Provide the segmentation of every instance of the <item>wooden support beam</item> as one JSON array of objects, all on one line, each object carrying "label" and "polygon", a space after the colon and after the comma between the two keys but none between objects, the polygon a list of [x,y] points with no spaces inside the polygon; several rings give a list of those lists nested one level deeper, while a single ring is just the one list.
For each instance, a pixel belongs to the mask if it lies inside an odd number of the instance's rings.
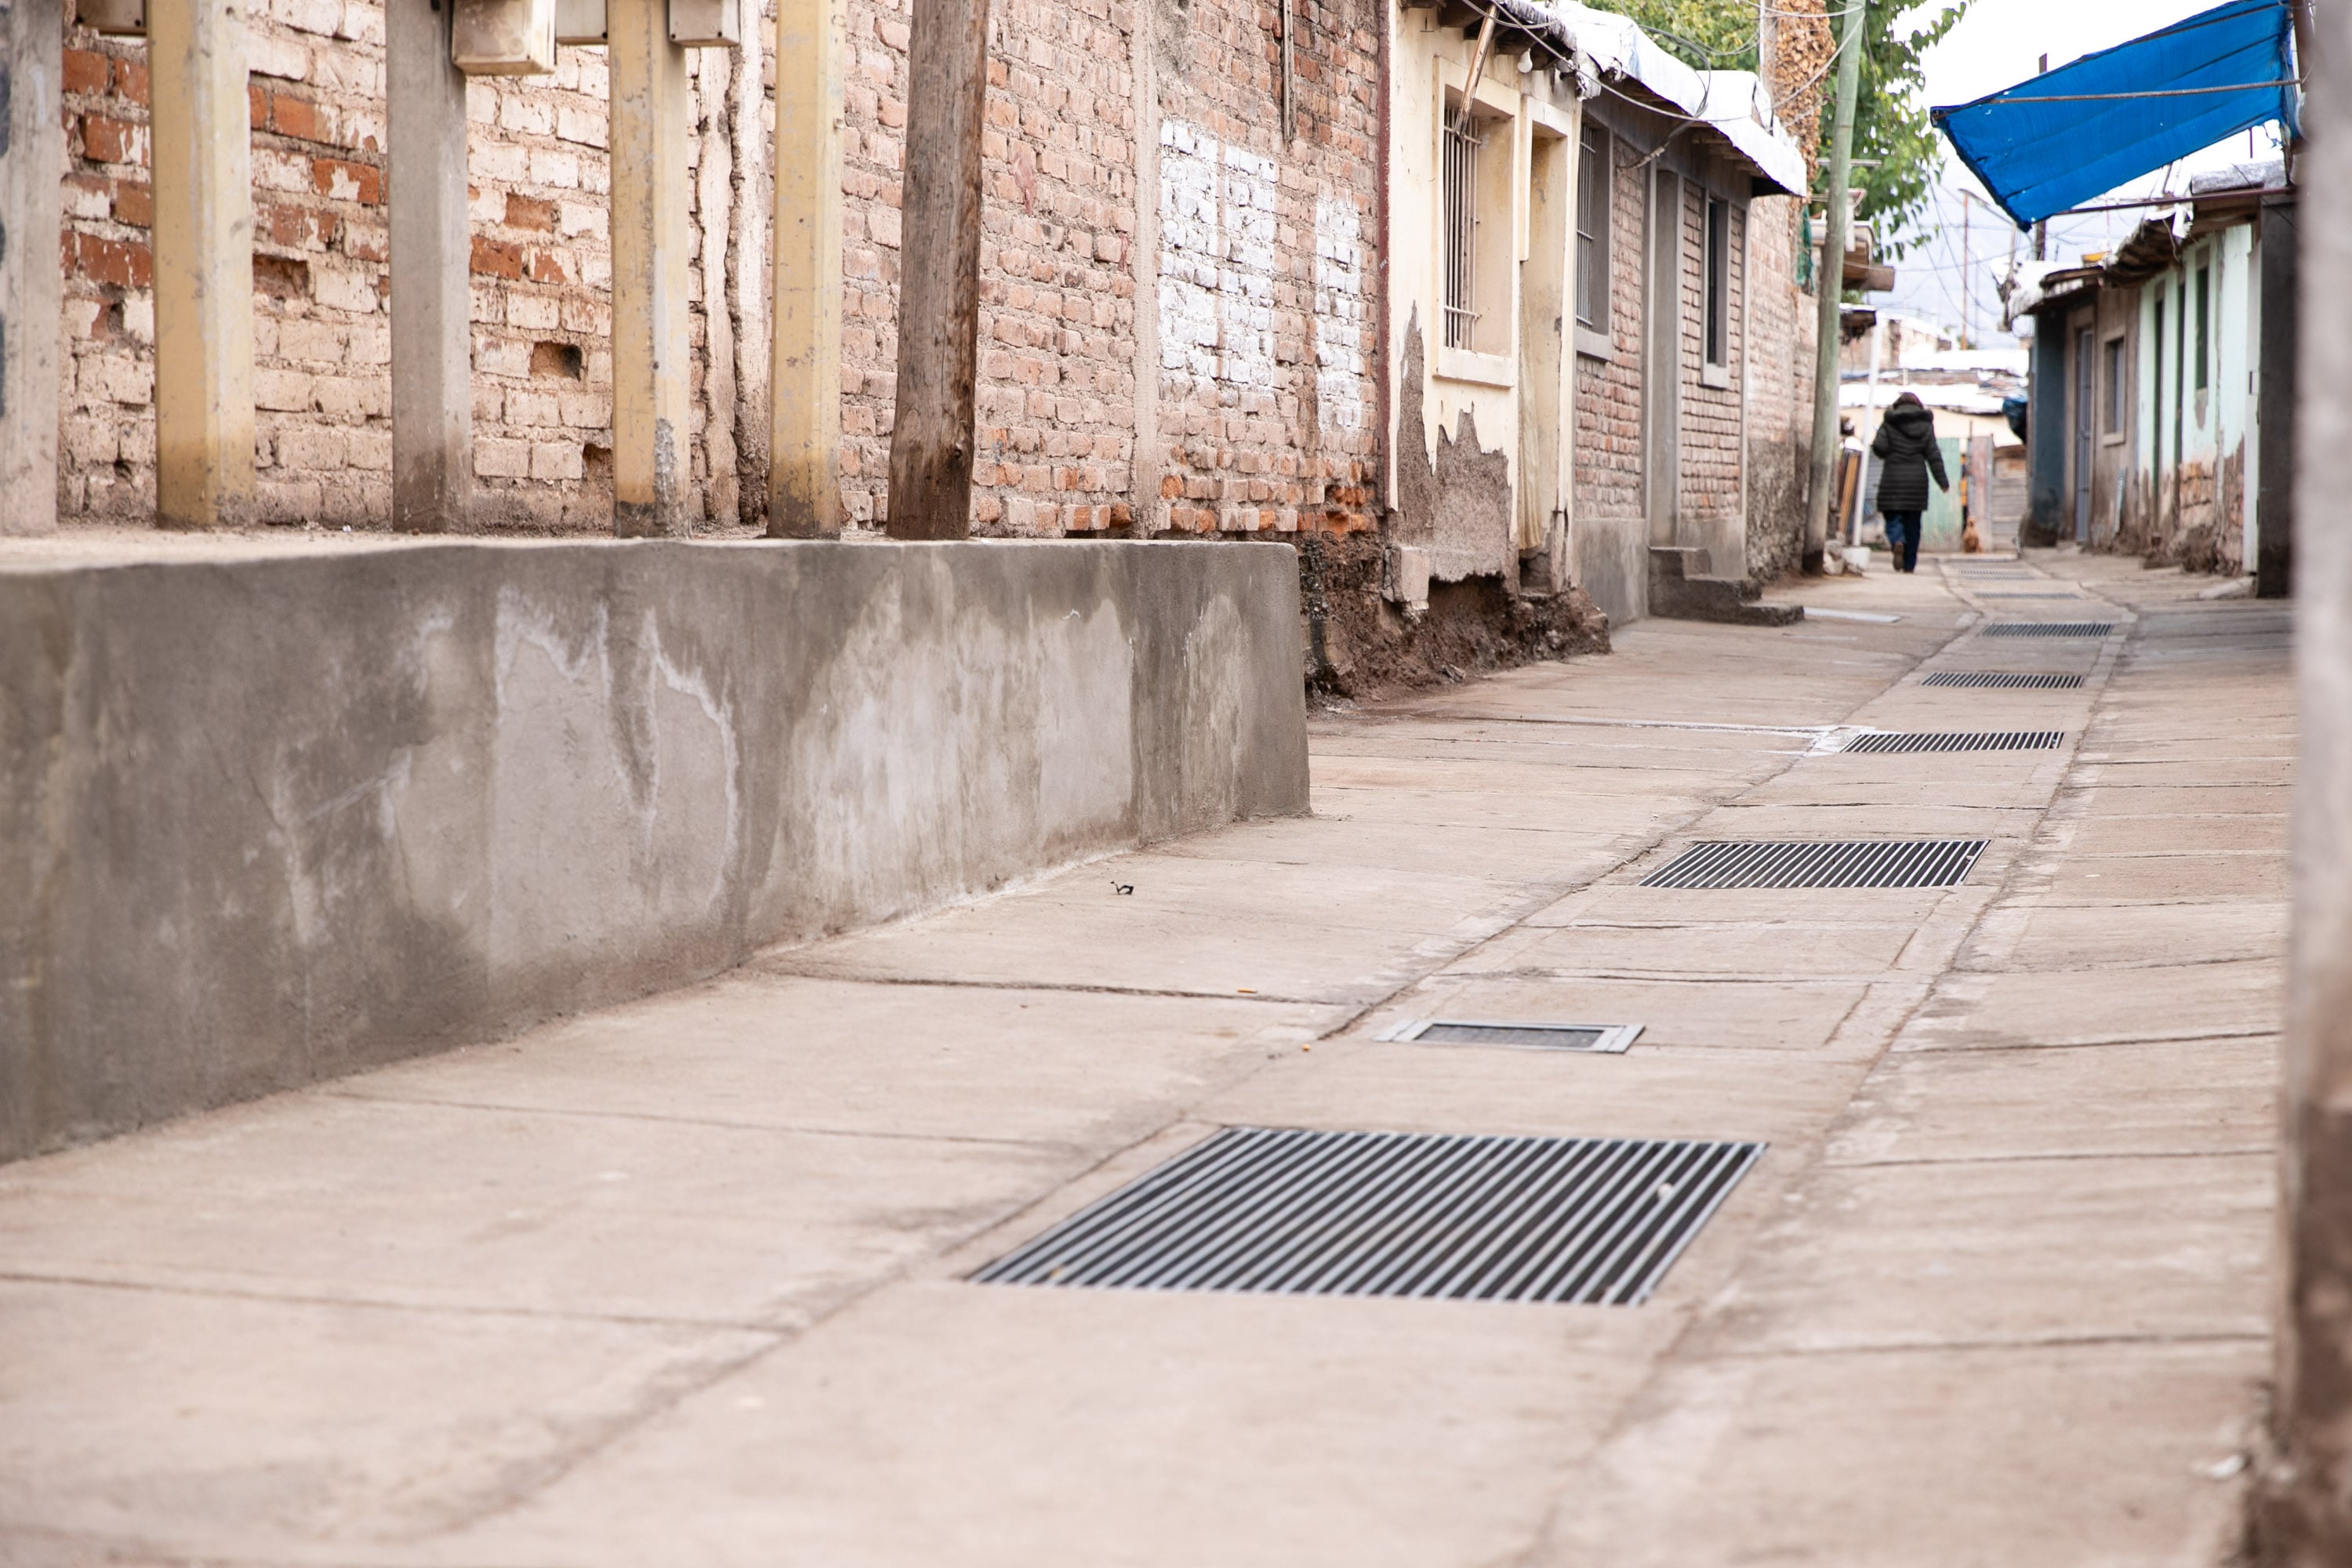
[{"label": "wooden support beam", "polygon": [[768,531],[772,537],[820,537],[837,534],[841,526],[838,458],[842,244],[843,0],[778,0],[772,421]]},{"label": "wooden support beam", "polygon": [[470,238],[467,200],[466,76],[451,62],[451,6],[438,0],[385,0],[386,85],[390,157],[389,222],[391,260],[393,524],[398,531],[435,532],[457,530],[467,522],[472,493],[469,287]]},{"label": "wooden support beam", "polygon": [[898,540],[955,539],[969,536],[976,415],[976,351],[982,195],[981,150],[986,66],[987,0],[914,0],[910,32],[908,110],[901,207],[901,263],[897,388],[890,459],[887,533]]},{"label": "wooden support beam", "polygon": [[0,0],[0,534],[47,532],[57,523],[59,319],[63,309],[60,251],[64,143],[61,112],[61,43],[64,28],[59,0]]},{"label": "wooden support beam", "polygon": [[251,170],[244,11],[241,0],[153,0],[149,9],[153,210],[152,243],[156,346],[157,522],[168,528],[200,529],[236,526],[250,520],[255,492]]},{"label": "wooden support beam", "polygon": [[690,527],[688,273],[689,108],[684,48],[671,40],[667,0],[611,0],[608,12],[609,42],[614,395],[614,528],[619,536],[640,537],[684,534]]}]

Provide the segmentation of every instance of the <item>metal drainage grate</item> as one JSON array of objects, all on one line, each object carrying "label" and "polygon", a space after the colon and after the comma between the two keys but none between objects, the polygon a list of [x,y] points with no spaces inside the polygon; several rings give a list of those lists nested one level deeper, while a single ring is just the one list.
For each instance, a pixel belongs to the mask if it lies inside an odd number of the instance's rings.
[{"label": "metal drainage grate", "polygon": [[2066,689],[2079,689],[2084,682],[2083,675],[2037,672],[1969,671],[1937,671],[1925,676],[1923,685],[1948,688]]},{"label": "metal drainage grate", "polygon": [[1704,842],[1694,846],[1643,881],[1644,887],[1699,889],[1783,888],[1948,888],[1961,883],[1989,840],[1951,840],[1809,842]]},{"label": "metal drainage grate", "polygon": [[2102,637],[2117,629],[2113,623],[2013,622],[1990,625],[1984,627],[1984,636],[2005,637],[2076,638]]},{"label": "metal drainage grate", "polygon": [[1941,733],[1874,732],[1859,736],[1843,750],[1848,753],[1946,752],[2056,749],[2064,742],[2064,731],[2012,731],[2009,732]]},{"label": "metal drainage grate", "polygon": [[1763,1143],[1351,1132],[1231,1128],[1178,1156],[971,1276],[975,1282],[1630,1305],[1647,1300],[1673,1263],[1763,1151]]},{"label": "metal drainage grate", "polygon": [[1378,1037],[1383,1041],[1486,1045],[1542,1049],[1615,1054],[1624,1052],[1642,1032],[1642,1025],[1608,1026],[1543,1022],[1515,1022],[1423,1019],[1396,1025]]}]

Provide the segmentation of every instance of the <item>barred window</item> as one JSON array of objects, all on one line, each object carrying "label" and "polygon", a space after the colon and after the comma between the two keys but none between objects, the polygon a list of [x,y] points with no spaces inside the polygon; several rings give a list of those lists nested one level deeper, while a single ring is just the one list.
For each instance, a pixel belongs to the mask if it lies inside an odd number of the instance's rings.
[{"label": "barred window", "polygon": [[1476,122],[1466,105],[1447,109],[1444,133],[1441,179],[1444,229],[1444,342],[1448,348],[1469,349],[1475,345],[1478,318],[1475,284],[1477,233],[1477,159],[1482,141]]},{"label": "barred window", "polygon": [[1576,318],[1580,324],[1593,331],[1606,332],[1610,326],[1609,270],[1610,205],[1612,163],[1609,132],[1589,121],[1582,130],[1577,174],[1576,245]]}]

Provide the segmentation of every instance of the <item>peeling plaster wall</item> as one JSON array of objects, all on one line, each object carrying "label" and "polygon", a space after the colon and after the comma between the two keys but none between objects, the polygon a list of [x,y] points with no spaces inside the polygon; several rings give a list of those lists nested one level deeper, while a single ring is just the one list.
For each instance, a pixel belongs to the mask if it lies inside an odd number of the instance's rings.
[{"label": "peeling plaster wall", "polygon": [[866,545],[811,542],[751,545],[435,543],[180,562],[0,569],[0,1151],[5,1159],[511,1029],[714,973],[762,945],[905,914],[1094,853],[1243,817],[1305,811],[1307,786],[1293,552],[1139,543]]}]

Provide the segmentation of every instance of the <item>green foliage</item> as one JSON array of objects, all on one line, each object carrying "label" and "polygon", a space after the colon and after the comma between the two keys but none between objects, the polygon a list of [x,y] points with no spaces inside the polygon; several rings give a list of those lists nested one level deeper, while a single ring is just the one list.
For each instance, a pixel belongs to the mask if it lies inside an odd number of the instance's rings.
[{"label": "green foliage", "polygon": [[[1972,0],[1951,0],[1933,9],[1916,8],[1903,0],[1868,0],[1853,150],[1855,181],[1866,190],[1861,216],[1874,223],[1883,253],[1898,257],[1922,238],[1913,227],[1929,207],[1928,193],[1940,169],[1940,144],[1922,98],[1924,52],[1958,25]],[[1753,0],[1590,0],[1596,7],[1629,16],[1688,64],[1702,69],[1756,68],[1757,7]],[[1832,81],[1822,83],[1823,148],[1834,96]],[[1907,14],[1923,17],[1917,26],[1901,26]],[[1816,183],[1826,184],[1825,160]]]},{"label": "green foliage", "polygon": [[[1904,7],[1881,1],[1864,10],[1865,30],[1852,153],[1857,164],[1853,178],[1866,190],[1860,215],[1874,224],[1881,252],[1898,258],[1926,237],[1914,231],[1918,219],[1929,209],[1929,193],[1941,165],[1940,136],[1932,127],[1921,91],[1924,82],[1922,58],[1927,48],[1945,37],[1965,14],[1971,0],[1954,0],[1935,10],[1920,9],[1921,26],[1898,27]],[[1829,108],[1825,94],[1823,132],[1826,136]]]},{"label": "green foliage", "polygon": [[1753,0],[1588,0],[1595,8],[1626,16],[1685,62],[1699,69],[1755,69],[1757,58],[1757,7]]}]

